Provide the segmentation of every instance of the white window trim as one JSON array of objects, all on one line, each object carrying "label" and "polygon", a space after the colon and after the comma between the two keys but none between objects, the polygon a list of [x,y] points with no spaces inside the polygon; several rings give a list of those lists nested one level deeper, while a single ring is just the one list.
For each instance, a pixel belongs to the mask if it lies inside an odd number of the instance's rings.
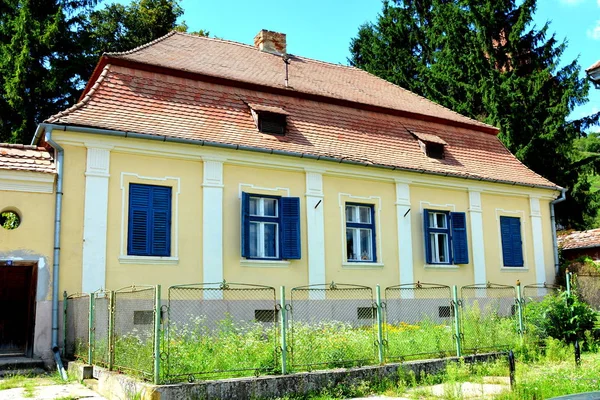
[{"label": "white window trim", "polygon": [[[178,218],[180,186],[181,178],[172,176],[158,177],[144,176],[134,173],[122,172],[120,178],[121,199],[122,203],[121,208],[121,229],[119,262],[122,264],[178,264],[179,260],[178,255],[178,244],[179,218]],[[129,212],[128,208],[129,188],[129,183],[155,184],[160,184],[171,187],[174,195],[174,200],[172,205],[171,250],[171,257],[140,256],[132,256],[127,254],[127,231]]]},{"label": "white window trim", "polygon": [[242,258],[240,261],[240,266],[243,267],[266,268],[286,268],[290,266],[290,261],[284,260],[247,259]]},{"label": "white window trim", "polygon": [[[338,193],[338,204],[340,209],[341,235],[341,253],[342,267],[346,267],[347,263],[355,264],[384,265],[382,246],[381,223],[381,205],[382,201],[380,196],[370,196],[366,197],[353,195],[348,193]],[[374,255],[378,261],[376,263],[368,262],[355,262],[347,260],[346,243],[346,203],[362,203],[366,206],[373,206],[375,213],[375,224],[376,236],[375,247],[376,247]]]},{"label": "white window trim", "polygon": [[[527,242],[527,238],[525,234],[526,230],[525,228],[526,224],[525,215],[525,210],[508,210],[496,208],[495,213],[498,237],[499,259],[499,265],[501,270],[508,271],[528,271],[529,267],[527,253],[528,246]],[[504,266],[504,263],[502,247],[502,237],[500,221],[500,216],[512,217],[516,217],[520,218],[520,223],[522,246],[523,266],[519,267],[510,267]]]},{"label": "white window trim", "polygon": [[[456,205],[451,203],[443,204],[438,204],[425,201],[420,201],[419,205],[420,209],[421,223],[422,224],[425,217],[425,209],[436,212],[436,211],[455,212],[456,210]],[[427,260],[427,253],[426,255],[427,248],[426,243],[422,242],[422,250],[424,265],[423,264],[424,269],[459,269],[459,266],[452,264],[429,264],[424,260]],[[447,255],[450,256],[449,237],[446,243],[447,249]],[[446,220],[447,228],[443,228],[448,230],[449,224],[448,215],[446,215]],[[425,239],[424,231],[422,235],[423,240],[430,240],[430,238]],[[438,259],[436,262],[440,262]],[[437,248],[437,242],[436,245]]]}]

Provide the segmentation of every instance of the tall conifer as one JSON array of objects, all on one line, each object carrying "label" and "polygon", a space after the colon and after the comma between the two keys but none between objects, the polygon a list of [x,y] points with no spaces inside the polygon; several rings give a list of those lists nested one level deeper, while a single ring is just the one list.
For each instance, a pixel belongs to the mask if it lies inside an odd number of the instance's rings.
[{"label": "tall conifer", "polygon": [[357,66],[463,114],[499,127],[501,140],[518,158],[534,171],[569,190],[567,201],[557,206],[558,221],[566,227],[585,228],[592,225],[600,205],[600,193],[590,191],[590,179],[600,167],[600,156],[581,153],[573,144],[590,126],[598,123],[599,113],[576,121],[569,118],[575,106],[586,103],[589,87],[576,60],[566,63],[561,60],[566,45],[549,33],[549,23],[537,28],[533,21],[537,0],[525,0],[519,4],[513,0],[398,0],[384,2],[382,11],[375,22],[363,25],[350,45],[350,64]]}]

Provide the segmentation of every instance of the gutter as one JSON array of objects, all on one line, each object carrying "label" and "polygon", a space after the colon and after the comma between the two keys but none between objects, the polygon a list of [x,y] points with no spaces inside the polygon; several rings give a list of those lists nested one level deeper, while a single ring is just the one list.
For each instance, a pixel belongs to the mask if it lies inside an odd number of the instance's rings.
[{"label": "gutter", "polygon": [[60,243],[61,221],[62,207],[63,185],[63,169],[64,151],[62,147],[52,139],[52,128],[40,124],[37,129],[32,143],[36,143],[45,129],[45,141],[55,149],[57,153],[57,169],[58,175],[57,182],[55,208],[54,241],[52,291],[52,311],[51,324],[52,328],[51,343],[51,347],[59,374],[65,382],[68,378],[61,359],[58,345],[59,323],[59,282],[60,260]]},{"label": "gutter", "polygon": [[85,127],[48,123],[41,123],[31,143],[36,145],[41,135],[39,133],[41,128],[45,128],[47,132],[53,130],[105,135],[126,138],[131,138],[173,143],[197,145],[211,147],[256,152],[266,154],[270,154],[325,161],[353,165],[386,169],[390,170],[441,176],[447,176],[462,179],[468,179],[478,181],[507,184],[507,185],[550,190],[565,190],[557,186],[539,185],[517,183],[509,181],[479,177],[467,177],[463,175],[449,172],[443,173],[403,167],[395,167],[387,165],[350,160],[342,158],[316,155],[308,153],[303,153],[254,147],[242,145],[237,145],[207,141],[199,139],[188,139],[123,131],[112,130],[100,128]]},{"label": "gutter", "polygon": [[558,246],[556,229],[555,212],[554,205],[561,202],[566,200],[566,189],[561,188],[561,193],[559,197],[550,203],[551,224],[552,228],[553,249],[554,255],[554,260],[555,274],[558,275],[559,273],[559,267],[560,267],[559,263]]}]

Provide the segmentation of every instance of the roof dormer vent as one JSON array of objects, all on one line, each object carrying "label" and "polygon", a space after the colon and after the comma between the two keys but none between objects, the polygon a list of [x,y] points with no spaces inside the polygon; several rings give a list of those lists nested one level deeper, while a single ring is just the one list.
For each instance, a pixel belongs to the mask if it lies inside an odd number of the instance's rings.
[{"label": "roof dormer vent", "polygon": [[286,54],[287,51],[286,46],[286,35],[282,33],[267,30],[263,29],[255,36],[254,41],[254,46],[260,50],[266,52],[276,54]]},{"label": "roof dormer vent", "polygon": [[262,133],[277,135],[285,135],[287,126],[287,118],[288,112],[282,108],[278,107],[261,105],[259,104],[247,104],[251,109],[252,115],[259,131]]},{"label": "roof dormer vent", "polygon": [[411,134],[416,137],[422,150],[428,157],[438,159],[445,159],[445,147],[447,144],[445,141],[436,135],[426,133],[410,131]]}]

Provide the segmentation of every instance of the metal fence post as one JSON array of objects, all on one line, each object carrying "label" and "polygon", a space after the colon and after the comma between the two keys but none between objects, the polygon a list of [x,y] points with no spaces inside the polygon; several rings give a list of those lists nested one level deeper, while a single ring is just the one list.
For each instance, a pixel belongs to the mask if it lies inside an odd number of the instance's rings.
[{"label": "metal fence post", "polygon": [[524,335],[524,328],[523,307],[524,301],[522,297],[522,291],[521,284],[519,280],[517,280],[517,307],[518,317],[519,329],[519,333],[521,340],[523,339]]},{"label": "metal fence post", "polygon": [[89,309],[88,332],[88,364],[93,365],[93,359],[94,339],[95,341],[94,334],[94,314],[95,310],[94,303],[95,297],[94,293],[89,293]]},{"label": "metal fence post", "polygon": [[287,313],[285,295],[285,286],[280,286],[280,308],[281,316],[280,320],[281,324],[281,371],[283,375],[287,374]]},{"label": "metal fence post", "polygon": [[571,274],[567,268],[566,270],[566,291],[569,296],[571,295]]},{"label": "metal fence post", "polygon": [[109,295],[109,309],[108,332],[108,370],[111,371],[113,370],[115,357],[114,334],[114,326],[115,304],[115,292],[110,290]]},{"label": "metal fence post", "polygon": [[458,293],[458,289],[456,285],[453,285],[452,289],[453,297],[453,305],[454,311],[455,327],[456,351],[457,357],[461,357],[462,353],[461,344],[461,336],[460,319],[460,315]]},{"label": "metal fence post", "polygon": [[377,323],[377,327],[378,341],[377,339],[378,347],[378,355],[379,363],[382,364],[384,363],[383,336],[383,321],[381,297],[381,292],[380,285],[376,285],[376,304],[377,312],[376,310]]},{"label": "metal fence post", "polygon": [[160,351],[160,341],[161,319],[161,285],[156,285],[155,290],[154,320],[154,348],[153,352],[154,362],[154,384],[156,385],[160,384],[160,360],[161,356]]},{"label": "metal fence post", "polygon": [[67,308],[67,304],[68,296],[66,291],[64,291],[63,294],[63,348],[62,355],[64,358],[66,354],[67,342],[67,312],[68,312]]}]

